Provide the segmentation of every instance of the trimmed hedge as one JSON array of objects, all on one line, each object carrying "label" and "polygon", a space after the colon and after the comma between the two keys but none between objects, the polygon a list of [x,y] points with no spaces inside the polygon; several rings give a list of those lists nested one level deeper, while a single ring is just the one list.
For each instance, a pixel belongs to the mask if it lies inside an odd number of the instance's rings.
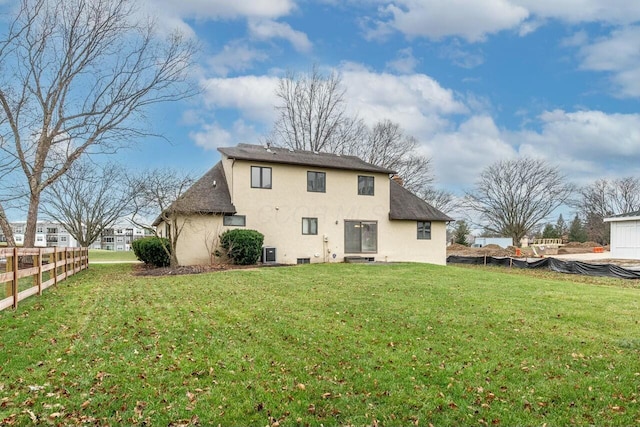
[{"label": "trimmed hedge", "polygon": [[255,230],[237,229],[224,231],[220,238],[220,245],[225,250],[226,254],[235,264],[242,265],[249,265],[256,264],[260,257],[264,239],[264,235]]},{"label": "trimmed hedge", "polygon": [[170,251],[170,244],[169,239],[157,237],[148,237],[139,239],[132,242],[132,246],[134,253],[139,260],[157,267],[164,267],[170,265],[170,258],[169,254],[165,248]]}]

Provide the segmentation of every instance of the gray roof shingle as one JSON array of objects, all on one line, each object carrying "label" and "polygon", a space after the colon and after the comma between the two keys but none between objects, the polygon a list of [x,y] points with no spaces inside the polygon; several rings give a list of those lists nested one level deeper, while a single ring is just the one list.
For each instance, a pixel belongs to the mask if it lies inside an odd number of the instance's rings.
[{"label": "gray roof shingle", "polygon": [[392,179],[390,182],[390,209],[389,220],[395,220],[435,221],[453,221],[453,219],[418,197]]},{"label": "gray roof shingle", "polygon": [[[172,204],[171,209],[178,213],[223,214],[236,214],[236,207],[232,204],[228,186],[222,163],[219,162],[198,180],[185,192],[181,198]],[[159,216],[153,223],[154,227],[161,222],[161,218]]]},{"label": "gray roof shingle", "polygon": [[351,170],[375,173],[393,174],[395,171],[368,163],[359,158],[354,156],[297,150],[292,150],[285,148],[274,147],[266,148],[259,145],[239,144],[235,147],[222,147],[217,149],[223,154],[232,159],[296,165],[309,166],[321,168]]}]

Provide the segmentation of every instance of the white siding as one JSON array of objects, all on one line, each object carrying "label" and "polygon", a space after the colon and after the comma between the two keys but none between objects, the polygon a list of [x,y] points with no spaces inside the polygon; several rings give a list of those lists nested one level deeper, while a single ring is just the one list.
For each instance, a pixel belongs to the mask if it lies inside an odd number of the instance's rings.
[{"label": "white siding", "polygon": [[611,222],[611,256],[614,258],[629,259],[640,259],[640,221],[636,220],[632,221],[621,221]]}]

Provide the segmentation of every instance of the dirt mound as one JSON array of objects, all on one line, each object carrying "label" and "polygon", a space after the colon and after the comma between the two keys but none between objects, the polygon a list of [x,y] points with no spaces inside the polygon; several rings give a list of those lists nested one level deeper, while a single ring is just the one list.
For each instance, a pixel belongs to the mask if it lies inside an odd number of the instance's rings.
[{"label": "dirt mound", "polygon": [[458,251],[470,249],[469,247],[458,243],[453,243],[447,247],[447,250],[450,251]]},{"label": "dirt mound", "polygon": [[590,241],[586,241],[588,242],[570,242],[564,245],[565,248],[590,248],[600,246],[602,246],[596,242]]},{"label": "dirt mound", "polygon": [[467,247],[463,245],[453,244],[447,248],[447,252],[449,255],[466,256],[471,256],[478,257],[483,256],[504,257],[515,256],[515,248],[511,246],[505,249],[495,244],[490,244],[479,248]]}]

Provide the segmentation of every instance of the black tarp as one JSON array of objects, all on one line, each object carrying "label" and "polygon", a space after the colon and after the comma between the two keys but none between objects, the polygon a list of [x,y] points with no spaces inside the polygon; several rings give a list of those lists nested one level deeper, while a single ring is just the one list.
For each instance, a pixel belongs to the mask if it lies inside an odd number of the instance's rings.
[{"label": "black tarp", "polygon": [[558,272],[572,274],[630,279],[640,279],[640,271],[631,270],[612,264],[593,264],[577,261],[564,261],[554,258],[543,258],[538,260],[532,261],[507,257],[481,257],[452,256],[447,257],[447,263],[455,264],[486,265],[493,265],[506,266],[520,268],[546,268]]}]

